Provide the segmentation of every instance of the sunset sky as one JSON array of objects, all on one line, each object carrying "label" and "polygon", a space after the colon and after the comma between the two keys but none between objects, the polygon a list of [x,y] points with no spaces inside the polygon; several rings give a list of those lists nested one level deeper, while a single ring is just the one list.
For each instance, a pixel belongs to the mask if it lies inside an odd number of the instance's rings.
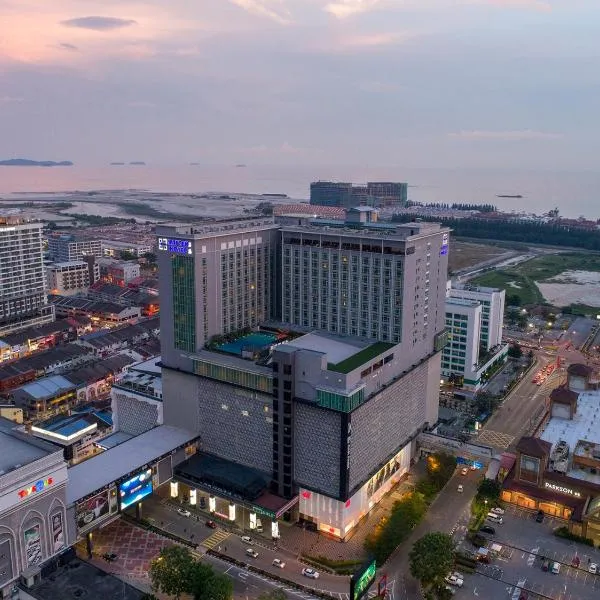
[{"label": "sunset sky", "polygon": [[600,129],[600,0],[0,0],[0,158],[70,159],[87,166],[115,160],[144,160],[159,164],[188,163],[337,164],[402,165],[413,167],[497,167],[598,169]]}]

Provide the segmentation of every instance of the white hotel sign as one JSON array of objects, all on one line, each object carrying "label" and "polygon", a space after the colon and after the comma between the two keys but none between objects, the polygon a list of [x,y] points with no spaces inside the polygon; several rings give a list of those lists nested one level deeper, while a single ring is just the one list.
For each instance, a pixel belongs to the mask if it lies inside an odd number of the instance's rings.
[{"label": "white hotel sign", "polygon": [[568,495],[578,498],[581,498],[581,493],[572,489],[562,486],[545,481],[544,484],[545,488],[554,491]]}]

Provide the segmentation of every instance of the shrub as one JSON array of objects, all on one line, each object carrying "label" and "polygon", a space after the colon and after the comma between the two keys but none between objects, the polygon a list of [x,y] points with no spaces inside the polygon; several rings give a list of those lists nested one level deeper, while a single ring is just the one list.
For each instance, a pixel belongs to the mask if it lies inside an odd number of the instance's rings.
[{"label": "shrub", "polygon": [[592,539],[581,536],[570,532],[566,526],[561,526],[554,531],[554,535],[571,541],[578,542],[591,547],[594,547],[594,543]]}]

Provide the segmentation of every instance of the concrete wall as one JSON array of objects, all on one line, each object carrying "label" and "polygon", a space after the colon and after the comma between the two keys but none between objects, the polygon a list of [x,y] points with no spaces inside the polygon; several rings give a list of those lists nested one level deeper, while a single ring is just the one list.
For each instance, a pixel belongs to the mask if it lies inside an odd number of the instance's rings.
[{"label": "concrete wall", "polygon": [[163,407],[161,401],[154,401],[124,390],[122,389],[113,387],[111,391],[111,407],[113,414],[114,431],[122,431],[134,435],[138,435],[163,423]]},{"label": "concrete wall", "polygon": [[165,424],[199,432],[201,437],[200,446],[201,450],[238,463],[270,473],[272,468],[272,400],[271,396],[188,374],[163,368],[163,389],[169,391],[164,396],[164,420]]},{"label": "concrete wall", "polygon": [[[428,412],[433,413],[432,409],[428,410],[428,399],[431,395],[431,378],[435,372],[435,365],[425,362],[391,385],[353,412],[351,416],[351,439],[349,451],[349,485],[350,491],[362,484],[383,464],[401,448],[405,446],[407,442],[428,419]],[[439,354],[436,361],[439,366]]]},{"label": "concrete wall", "polygon": [[340,483],[341,431],[341,414],[298,402],[295,407],[295,420],[296,424],[294,454],[295,480],[297,484],[331,496],[338,496]]}]

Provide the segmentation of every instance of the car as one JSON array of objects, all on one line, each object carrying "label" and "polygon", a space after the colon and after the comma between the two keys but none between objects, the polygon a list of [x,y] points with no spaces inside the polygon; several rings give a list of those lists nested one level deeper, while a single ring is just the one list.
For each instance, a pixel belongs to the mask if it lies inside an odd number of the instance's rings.
[{"label": "car", "polygon": [[593,574],[596,574],[598,570],[598,567],[596,563],[591,563],[588,568],[589,572]]},{"label": "car", "polygon": [[496,532],[495,528],[487,525],[485,525],[480,528],[480,532],[491,534],[495,534]]},{"label": "car", "polygon": [[494,507],[496,508],[492,508],[490,512],[494,513],[498,515],[503,515],[505,514],[505,510],[499,507]]},{"label": "car", "polygon": [[539,523],[542,523],[544,519],[544,513],[542,510],[538,510],[537,515],[536,513],[535,521]]},{"label": "car", "polygon": [[317,579],[319,578],[319,573],[313,569],[307,567],[302,570],[302,574],[308,578]]},{"label": "car", "polygon": [[470,471],[476,471],[477,469],[478,468],[474,465],[470,465]]},{"label": "car", "polygon": [[462,493],[464,491],[463,486],[462,484],[459,484],[457,488],[457,492]]},{"label": "car", "polygon": [[112,562],[116,561],[118,557],[117,554],[113,553],[106,553],[102,555],[102,557],[103,559],[108,562]]},{"label": "car", "polygon": [[456,594],[456,590],[448,585],[444,585],[445,589],[452,595],[454,595]]},{"label": "car", "polygon": [[246,555],[247,555],[253,558],[258,558],[258,552],[251,548],[247,548],[246,551]]},{"label": "car", "polygon": [[211,528],[211,529],[215,529],[217,528],[217,524],[213,521],[212,520],[208,520],[205,522],[205,526]]},{"label": "car", "polygon": [[185,517],[189,517],[191,516],[191,512],[188,510],[182,508],[178,508],[177,511],[178,514]]},{"label": "car", "polygon": [[548,571],[550,567],[550,562],[548,559],[544,559],[542,563],[542,570],[544,571]]},{"label": "car", "polygon": [[464,582],[463,583],[463,579],[457,577],[453,574],[451,574],[444,578],[444,581],[448,584],[458,587],[462,587]]},{"label": "car", "polygon": [[280,559],[276,558],[275,558],[272,563],[272,565],[282,569],[285,567],[286,563]]},{"label": "car", "polygon": [[249,536],[242,536],[241,539],[241,541],[249,545],[253,545],[254,542],[253,541]]},{"label": "car", "polygon": [[553,574],[559,574],[560,570],[560,563],[556,562],[554,562],[551,570]]},{"label": "car", "polygon": [[580,559],[578,555],[575,555],[572,560],[571,562],[571,566],[572,566],[575,568],[579,568],[580,564]]},{"label": "car", "polygon": [[468,469],[466,468],[462,468],[461,471],[461,475],[466,476],[468,473]]}]

